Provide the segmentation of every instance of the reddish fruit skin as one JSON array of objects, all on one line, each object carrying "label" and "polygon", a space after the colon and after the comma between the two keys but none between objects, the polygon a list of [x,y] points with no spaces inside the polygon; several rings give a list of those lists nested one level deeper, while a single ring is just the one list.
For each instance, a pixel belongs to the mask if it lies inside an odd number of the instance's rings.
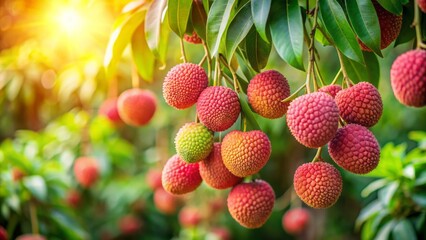
[{"label": "reddish fruit skin", "polygon": [[271,186],[267,182],[257,179],[252,182],[246,183],[241,183],[233,187],[227,198],[227,204],[229,212],[234,219],[243,226],[247,228],[259,228],[266,222],[272,212],[272,209],[274,205],[275,194]]},{"label": "reddish fruit skin", "polygon": [[147,173],[146,177],[146,181],[151,190],[155,190],[162,187],[161,179],[162,175],[161,171],[154,169],[150,169]]},{"label": "reddish fruit skin", "polygon": [[422,12],[423,11],[425,14],[426,12],[426,0],[417,0],[418,5]]},{"label": "reddish fruit skin", "polygon": [[348,123],[354,123],[362,125],[366,127],[370,127],[375,125],[379,120],[382,114],[383,109],[383,105],[382,100],[380,94],[376,88],[371,84],[367,82],[361,82],[341,91],[336,95],[335,100],[337,104],[339,111],[341,117]]},{"label": "reddish fruit skin", "polygon": [[8,234],[6,230],[6,229],[1,226],[0,227],[0,240],[8,240]]},{"label": "reddish fruit skin", "polygon": [[121,118],[126,124],[137,127],[146,125],[151,120],[155,113],[157,104],[155,95],[151,91],[147,90],[137,89],[135,88],[124,91],[119,97],[118,100],[118,111]]},{"label": "reddish fruit skin", "polygon": [[76,190],[74,189],[72,189],[68,191],[65,198],[66,203],[70,206],[74,208],[77,208],[79,205],[81,201],[81,197],[80,193]]},{"label": "reddish fruit skin", "polygon": [[219,240],[231,240],[231,235],[228,229],[224,227],[216,227],[211,230],[211,231],[218,239]]},{"label": "reddish fruit skin", "polygon": [[118,108],[118,99],[116,98],[111,98],[113,99],[108,99],[103,102],[99,108],[98,113],[100,116],[104,116],[105,117],[111,122],[115,124],[119,124],[123,122],[122,121],[119,115]]},{"label": "reddish fruit skin", "polygon": [[310,216],[308,211],[302,208],[296,208],[294,209],[288,210],[283,216],[282,220],[282,224],[285,231],[291,234],[299,234],[305,230],[309,222]]},{"label": "reddish fruit skin", "polygon": [[266,118],[273,119],[282,117],[287,111],[289,104],[290,103],[281,101],[290,96],[290,88],[289,84],[287,80],[282,74],[277,71],[273,70],[269,70],[264,72],[257,74],[249,83],[247,90],[248,101],[251,106],[255,112],[262,116]]},{"label": "reddish fruit skin", "polygon": [[21,235],[16,238],[16,240],[46,240],[46,238],[45,237],[41,235],[31,234],[23,234],[25,235]]},{"label": "reddish fruit skin", "polygon": [[339,113],[337,106],[333,98],[329,94],[321,92],[316,92],[303,95],[291,102],[286,116],[287,118],[287,124],[292,134],[298,142],[309,148],[318,148],[324,145],[332,139],[338,129]]},{"label": "reddish fruit skin", "polygon": [[165,190],[172,194],[178,195],[188,193],[193,191],[201,184],[202,180],[199,171],[199,163],[193,163],[189,164],[182,160],[178,155],[173,155],[167,162],[163,169],[162,174],[162,184]]},{"label": "reddish fruit skin", "polygon": [[193,31],[192,35],[184,34],[184,37],[183,38],[186,42],[194,44],[200,44],[202,43],[202,39],[199,37],[195,31]]},{"label": "reddish fruit skin", "polygon": [[374,135],[365,127],[355,124],[349,124],[344,127],[339,129],[334,137],[329,144],[328,150],[331,157],[338,165],[346,170],[356,174],[365,174],[370,172],[376,168],[380,159],[380,147]]},{"label": "reddish fruit skin", "polygon": [[190,63],[182,63],[172,68],[167,74],[163,83],[163,96],[167,104],[177,109],[184,109],[190,107],[196,103],[198,98],[201,93],[208,85],[208,78],[206,73],[204,69],[196,64]]},{"label": "reddish fruit skin", "polygon": [[231,127],[235,122],[237,120],[241,110],[239,99],[237,93],[231,89],[226,87],[220,86],[211,86],[203,90],[199,97],[196,105],[197,111],[198,116],[200,120],[205,126],[211,130],[216,132],[223,131]]},{"label": "reddish fruit skin", "polygon": [[318,89],[318,92],[323,92],[328,94],[334,98],[335,98],[338,92],[342,90],[342,87],[339,85],[327,85],[329,86],[320,87],[322,88]]},{"label": "reddish fruit skin", "polygon": [[175,196],[166,191],[162,188],[160,188],[155,190],[154,195],[154,203],[156,207],[161,213],[166,214],[171,214],[175,213],[177,208],[179,204],[179,199]]},{"label": "reddish fruit skin", "polygon": [[201,214],[198,209],[193,208],[189,207],[184,207],[179,213],[179,222],[181,226],[189,228],[190,227],[194,227],[198,225],[202,220],[202,218]]},{"label": "reddish fruit skin", "polygon": [[242,178],[236,176],[229,171],[224,164],[221,154],[221,143],[214,143],[214,147],[212,151],[208,157],[204,160],[200,162],[200,174],[205,183],[214,188],[219,189],[225,189],[233,186],[242,181]]},{"label": "reddish fruit skin", "polygon": [[323,162],[316,162],[312,163],[306,163],[298,167],[294,176],[294,188],[297,194],[301,199],[304,202],[308,205],[314,208],[328,208],[335,204],[341,193],[343,184],[341,176],[338,170],[330,164]]},{"label": "reddish fruit skin", "polygon": [[407,106],[416,107],[421,107],[426,105],[426,67],[425,69],[426,61],[426,50],[411,50],[399,56],[394,62],[391,68],[391,83],[394,94],[398,101]]},{"label": "reddish fruit skin", "polygon": [[119,228],[122,234],[126,235],[129,234],[133,234],[137,232],[141,229],[143,224],[142,223],[140,219],[134,216],[130,215],[126,215],[119,220]]},{"label": "reddish fruit skin", "polygon": [[221,147],[221,153],[224,164],[229,171],[236,176],[241,177],[245,177],[259,172],[266,164],[269,159],[271,152],[271,144],[267,135],[261,131],[257,130],[245,132],[235,130],[228,133],[223,139]]},{"label": "reddish fruit skin", "polygon": [[78,182],[84,187],[88,188],[92,186],[97,180],[99,176],[99,168],[96,159],[89,157],[81,157],[75,160],[74,169],[74,173],[76,177],[77,182]]},{"label": "reddish fruit skin", "polygon": [[12,179],[14,182],[18,182],[27,175],[20,169],[15,167],[12,170]]}]

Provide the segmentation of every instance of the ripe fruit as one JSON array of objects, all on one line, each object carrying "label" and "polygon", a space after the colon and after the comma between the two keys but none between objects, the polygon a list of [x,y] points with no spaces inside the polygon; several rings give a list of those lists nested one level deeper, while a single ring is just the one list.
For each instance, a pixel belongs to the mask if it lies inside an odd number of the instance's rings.
[{"label": "ripe fruit", "polygon": [[411,50],[399,56],[394,62],[391,68],[391,83],[394,94],[398,101],[405,105],[415,107],[421,107],[426,105],[426,67],[425,69],[426,61],[426,50]]},{"label": "ripe fruit", "polygon": [[87,188],[92,186],[97,180],[99,176],[99,167],[97,162],[96,159],[89,157],[79,157],[79,158],[75,160],[74,169],[74,173],[76,177],[77,182],[79,182],[82,186]]},{"label": "ripe fruit", "polygon": [[16,167],[15,167],[13,168],[12,169],[12,179],[14,182],[18,182],[19,181],[23,178],[24,178],[26,174],[20,169]]},{"label": "ripe fruit", "polygon": [[184,35],[183,39],[189,43],[196,44],[200,44],[202,43],[202,39],[199,37],[195,31],[193,31],[192,35],[184,34]]},{"label": "ripe fruit", "polygon": [[417,0],[418,5],[421,10],[425,13],[426,13],[426,0]]},{"label": "ripe fruit", "polygon": [[287,124],[292,134],[298,142],[310,148],[318,148],[324,145],[331,140],[337,131],[339,118],[339,111],[333,98],[329,94],[321,92],[315,92],[310,94],[302,95],[291,102],[287,114]]},{"label": "ripe fruit", "polygon": [[225,166],[222,159],[221,152],[221,143],[215,143],[213,149],[208,157],[204,160],[199,163],[200,167],[200,174],[205,183],[214,188],[219,189],[225,189],[231,187],[240,182],[241,182],[242,178],[236,176],[231,173]]},{"label": "ripe fruit", "polygon": [[133,234],[139,231],[142,227],[142,223],[140,219],[134,216],[130,215],[126,215],[120,219],[118,224],[120,229],[121,233],[125,235],[129,234]]},{"label": "ripe fruit", "polygon": [[165,190],[172,194],[178,195],[187,193],[193,191],[201,184],[202,180],[199,171],[199,164],[195,163],[189,164],[182,160],[178,155],[174,155],[168,160],[163,169],[162,174],[162,183]]},{"label": "ripe fruit", "polygon": [[151,91],[147,90],[137,89],[135,88],[124,91],[119,97],[118,100],[118,111],[121,118],[126,124],[133,126],[142,126],[148,124],[152,118],[156,110],[156,97]]},{"label": "ripe fruit", "polygon": [[65,198],[66,203],[70,206],[74,208],[77,208],[79,205],[81,201],[81,197],[80,193],[76,190],[74,189],[72,189],[68,191]]},{"label": "ripe fruit", "polygon": [[118,103],[117,105],[118,99],[114,98],[112,98],[104,101],[99,108],[98,113],[100,116],[104,116],[105,117],[111,122],[115,124],[120,124],[122,121],[119,115],[118,110]]},{"label": "ripe fruit", "polygon": [[338,170],[330,164],[323,162],[315,162],[313,163],[306,163],[298,167],[294,176],[294,188],[297,194],[301,199],[304,202],[308,205],[314,208],[327,208],[331,206],[336,202],[340,195],[342,190],[342,179]]},{"label": "ripe fruit", "polygon": [[283,227],[285,231],[291,234],[299,234],[305,230],[309,222],[310,216],[308,211],[303,208],[296,208],[288,210],[283,216],[282,221],[282,223]]},{"label": "ripe fruit", "polygon": [[200,213],[200,210],[195,208],[189,207],[184,207],[179,213],[179,222],[182,227],[194,227],[198,225],[202,220],[202,217]]},{"label": "ripe fruit", "polygon": [[[381,34],[381,40],[380,49],[383,49],[389,46],[398,36],[400,32],[402,24],[402,16],[394,15],[393,13],[389,12],[382,7],[377,1],[372,1],[377,14],[379,22]],[[358,41],[362,50],[372,52],[369,48],[359,40]]]},{"label": "ripe fruit", "polygon": [[375,169],[379,163],[380,157],[380,147],[374,135],[365,127],[355,124],[349,124],[338,130],[334,138],[330,141],[328,150],[331,157],[337,164],[346,170],[358,174],[365,174]]},{"label": "ripe fruit", "polygon": [[281,101],[290,96],[290,87],[286,78],[282,74],[277,71],[273,70],[269,70],[264,72],[257,74],[249,83],[247,90],[248,101],[251,106],[255,112],[262,116],[266,118],[273,119],[282,117],[287,111],[289,104],[290,103]]},{"label": "ripe fruit", "polygon": [[44,236],[35,234],[23,234],[25,235],[21,235],[16,238],[16,240],[46,240],[46,238]]},{"label": "ripe fruit", "polygon": [[217,237],[217,240],[231,240],[231,235],[228,229],[224,227],[216,227],[212,229],[211,232],[213,234]]},{"label": "ripe fruit", "polygon": [[272,212],[272,209],[274,205],[275,194],[271,186],[267,182],[257,179],[252,182],[239,184],[232,188],[232,189],[228,196],[227,201],[228,208],[231,215],[238,223],[247,228],[259,228],[266,222]]},{"label": "ripe fruit", "polygon": [[343,90],[342,89],[340,85],[327,85],[329,86],[320,87],[322,88],[318,89],[318,92],[322,92],[327,93],[333,97],[334,99],[335,97],[339,91]]},{"label": "ripe fruit", "polygon": [[205,89],[200,95],[197,102],[197,113],[200,120],[205,126],[211,130],[216,132],[223,131],[231,127],[235,122],[237,120],[241,110],[239,99],[237,93],[231,89],[226,87],[220,86],[213,86]]},{"label": "ripe fruit", "polygon": [[162,188],[160,188],[155,190],[154,195],[154,203],[156,207],[161,213],[166,214],[171,214],[175,213],[177,208],[179,204],[179,199],[175,196],[166,191]]},{"label": "ripe fruit", "polygon": [[207,157],[210,153],[213,147],[213,135],[211,131],[207,129],[204,125],[200,123],[193,123],[188,123],[181,127],[177,134],[175,138],[175,145],[177,153],[183,160],[189,163],[199,162]]},{"label": "ripe fruit", "polygon": [[8,234],[6,229],[1,226],[0,227],[0,240],[8,240]]},{"label": "ripe fruit", "polygon": [[235,130],[228,133],[224,138],[222,142],[221,151],[223,162],[227,169],[233,174],[239,177],[245,177],[259,172],[265,165],[269,159],[271,152],[271,144],[267,135],[261,131],[257,130],[246,132]]},{"label": "ripe fruit", "polygon": [[150,169],[147,173],[146,177],[146,181],[149,187],[153,190],[155,190],[159,188],[162,188],[161,177],[161,171],[154,169]]},{"label": "ripe fruit", "polygon": [[196,64],[190,63],[184,63],[175,66],[168,72],[163,84],[163,96],[167,104],[177,109],[184,109],[189,107],[196,103],[198,98],[201,93],[208,85],[208,78],[206,73],[204,69]]}]

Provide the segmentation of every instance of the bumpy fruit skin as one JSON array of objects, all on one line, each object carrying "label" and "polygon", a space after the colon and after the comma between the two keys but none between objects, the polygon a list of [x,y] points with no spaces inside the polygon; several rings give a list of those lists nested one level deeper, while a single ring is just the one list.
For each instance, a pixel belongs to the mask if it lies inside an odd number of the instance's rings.
[{"label": "bumpy fruit skin", "polygon": [[153,190],[155,190],[159,188],[162,188],[161,178],[161,174],[162,175],[160,170],[152,169],[150,169],[147,173],[146,177],[146,181],[149,187]]},{"label": "bumpy fruit skin", "polygon": [[421,10],[425,13],[426,13],[426,0],[417,0],[418,5]]},{"label": "bumpy fruit skin", "polygon": [[8,240],[8,234],[6,229],[4,229],[1,225],[0,228],[0,240]]},{"label": "bumpy fruit skin", "polygon": [[291,102],[286,116],[287,118],[287,124],[292,134],[298,142],[310,148],[318,148],[324,145],[331,140],[337,131],[339,118],[339,112],[336,104],[333,98],[329,94],[321,92],[315,92],[310,94],[302,95]]},{"label": "bumpy fruit skin", "polygon": [[320,87],[322,88],[318,89],[318,92],[323,92],[328,94],[334,98],[335,98],[338,92],[342,90],[341,86],[337,85],[327,85],[329,86]]},{"label": "bumpy fruit skin", "polygon": [[290,103],[281,101],[290,96],[290,88],[289,84],[287,80],[282,74],[277,71],[273,70],[269,70],[264,72],[257,74],[249,83],[247,90],[248,101],[254,111],[263,117],[271,119],[279,118],[286,114],[289,104]]},{"label": "bumpy fruit skin", "polygon": [[178,195],[188,193],[193,191],[201,184],[202,180],[199,171],[199,164],[195,163],[189,164],[182,160],[178,155],[175,155],[169,159],[163,169],[162,174],[162,183],[165,190],[172,194]]},{"label": "bumpy fruit skin", "polygon": [[68,191],[65,198],[66,203],[73,208],[77,208],[79,205],[81,201],[81,197],[80,192],[74,189],[72,189]]},{"label": "bumpy fruit skin", "polygon": [[223,131],[231,127],[235,122],[237,120],[241,110],[239,99],[237,93],[231,89],[226,87],[220,86],[212,86],[207,88],[201,93],[199,97],[196,105],[197,109],[197,113],[200,120],[205,126],[211,130],[216,132]]},{"label": "bumpy fruit skin", "polygon": [[74,173],[76,177],[77,182],[78,182],[84,187],[88,188],[92,186],[97,180],[99,176],[99,167],[97,162],[96,159],[89,157],[81,157],[75,160],[74,169]]},{"label": "bumpy fruit skin", "polygon": [[129,234],[133,234],[137,232],[141,229],[143,224],[142,223],[140,219],[132,215],[126,215],[120,219],[118,224],[120,229],[121,233],[125,235]]},{"label": "bumpy fruit skin", "polygon": [[[389,12],[380,5],[377,1],[372,1],[377,14],[379,22],[381,34],[381,42],[380,49],[383,49],[389,46],[398,36],[400,32],[402,25],[402,16],[394,15],[393,13]],[[358,41],[362,50],[371,52],[372,50],[370,49],[364,44],[359,40]]]},{"label": "bumpy fruit skin", "polygon": [[312,163],[306,163],[298,167],[294,176],[294,188],[297,194],[301,199],[304,202],[308,205],[314,208],[328,208],[335,204],[341,193],[343,184],[341,176],[338,170],[330,164],[323,162],[316,162]]},{"label": "bumpy fruit skin", "polygon": [[204,160],[199,163],[200,167],[200,174],[205,183],[214,188],[219,189],[224,189],[229,188],[233,186],[242,181],[242,178],[236,176],[229,171],[224,164],[221,154],[221,143],[215,143],[212,151],[208,157]]},{"label": "bumpy fruit skin", "polygon": [[391,83],[394,94],[398,101],[407,106],[416,107],[421,107],[426,105],[426,50],[411,50],[399,56],[394,62],[391,68]]},{"label": "bumpy fruit skin", "polygon": [[123,122],[122,121],[119,115],[118,108],[118,99],[116,98],[112,98],[104,101],[99,108],[98,113],[100,116],[104,116],[105,117],[111,122],[115,124],[119,124]]},{"label": "bumpy fruit skin", "polygon": [[44,236],[35,234],[23,234],[25,235],[21,235],[16,238],[16,240],[46,240],[46,238]]},{"label": "bumpy fruit skin", "polygon": [[265,165],[269,159],[271,152],[271,144],[267,135],[261,131],[257,130],[245,132],[235,130],[228,133],[224,138],[222,142],[221,151],[223,162],[227,169],[236,176],[241,177],[245,177],[259,172]]},{"label": "bumpy fruit skin", "polygon": [[163,83],[163,96],[167,104],[177,109],[184,109],[190,107],[196,103],[198,98],[201,93],[208,85],[208,78],[206,73],[204,69],[196,64],[190,63],[184,63],[175,66],[168,72]]},{"label": "bumpy fruit skin", "polygon": [[135,88],[124,91],[119,97],[118,100],[118,111],[121,118],[126,124],[133,126],[143,126],[149,123],[155,113],[157,104],[155,95],[151,91],[147,90],[137,89]]},{"label": "bumpy fruit skin", "polygon": [[258,179],[252,182],[239,184],[233,187],[227,198],[227,204],[229,212],[234,219],[243,226],[247,228],[259,228],[266,222],[272,212],[272,209],[274,205],[275,194],[271,186],[265,181]]},{"label": "bumpy fruit skin", "polygon": [[202,220],[202,216],[199,209],[194,208],[190,207],[186,207],[182,209],[181,209],[179,213],[179,222],[181,226],[189,228],[190,227],[194,227],[198,225]]},{"label": "bumpy fruit skin", "polygon": [[349,124],[338,130],[334,138],[330,141],[328,149],[331,157],[339,166],[346,170],[356,174],[365,174],[370,172],[376,168],[380,159],[380,147],[374,135],[365,127],[355,124]]},{"label": "bumpy fruit skin", "polygon": [[199,37],[195,31],[193,31],[192,35],[184,34],[184,37],[183,38],[186,42],[194,44],[200,44],[202,43],[202,39]]},{"label": "bumpy fruit skin", "polygon": [[179,200],[176,196],[171,194],[163,189],[164,188],[160,188],[155,190],[154,195],[154,203],[158,211],[162,212],[161,213],[169,215],[175,213],[179,205]]},{"label": "bumpy fruit skin", "polygon": [[282,224],[285,231],[291,234],[299,234],[303,232],[306,228],[309,222],[310,216],[308,211],[302,208],[297,208],[289,210],[283,215],[282,221]]},{"label": "bumpy fruit skin", "polygon": [[177,154],[185,161],[189,163],[193,163],[198,162],[206,158],[210,153],[213,148],[213,135],[211,131],[207,129],[204,125],[200,123],[196,123],[192,122],[184,125],[178,132],[175,138],[175,145]]},{"label": "bumpy fruit skin", "polygon": [[376,88],[371,84],[367,82],[361,82],[341,91],[336,95],[335,100],[337,104],[339,111],[341,117],[348,123],[354,123],[362,125],[366,127],[370,127],[375,125],[379,120],[382,114],[383,109],[383,105],[382,100],[380,94]]}]

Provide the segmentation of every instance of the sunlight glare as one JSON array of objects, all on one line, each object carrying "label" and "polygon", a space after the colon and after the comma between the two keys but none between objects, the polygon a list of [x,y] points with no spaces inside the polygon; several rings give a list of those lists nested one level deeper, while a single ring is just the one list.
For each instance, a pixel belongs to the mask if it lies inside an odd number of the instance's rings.
[{"label": "sunlight glare", "polygon": [[65,8],[58,12],[57,19],[58,27],[69,34],[75,33],[76,32],[84,26],[84,19],[82,15],[75,9],[71,8]]}]

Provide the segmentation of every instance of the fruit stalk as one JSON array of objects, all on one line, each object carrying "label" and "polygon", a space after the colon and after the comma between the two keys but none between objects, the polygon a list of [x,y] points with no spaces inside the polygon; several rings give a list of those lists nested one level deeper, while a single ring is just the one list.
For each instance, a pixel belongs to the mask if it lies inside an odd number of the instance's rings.
[{"label": "fruit stalk", "polygon": [[422,48],[426,49],[426,43],[425,45],[422,41],[421,29],[420,20],[420,15],[419,8],[418,4],[414,4],[414,19],[412,24],[415,28],[416,33],[417,49],[421,49]]},{"label": "fruit stalk", "polygon": [[205,42],[203,40],[203,45],[202,43],[205,53],[205,54],[207,57],[207,64],[208,72],[207,70],[208,79],[212,78],[211,77],[211,64],[212,66],[210,54],[207,46]]},{"label": "fruit stalk", "polygon": [[132,86],[134,88],[139,88],[140,86],[139,78],[136,65],[134,64],[132,64],[132,76],[131,74]]},{"label": "fruit stalk", "polygon": [[308,51],[309,53],[309,60],[307,74],[306,81],[305,85],[306,85],[307,92],[310,93],[310,88],[309,81],[310,83],[311,74],[313,75],[314,81],[313,80],[314,86],[314,88],[315,92],[318,88],[318,87],[315,76],[313,73],[315,60],[315,48],[314,39],[316,30],[318,23],[317,21],[319,8],[319,0],[316,0],[316,5],[314,11],[314,21],[311,32],[310,33],[310,42]]},{"label": "fruit stalk", "polygon": [[184,63],[187,63],[186,53],[185,52],[183,39],[180,39],[180,43],[181,55],[182,55],[181,57]]},{"label": "fruit stalk", "polygon": [[39,234],[38,221],[37,214],[37,210],[35,205],[34,202],[31,201],[29,204],[30,217],[31,223],[32,233],[35,234]]}]

